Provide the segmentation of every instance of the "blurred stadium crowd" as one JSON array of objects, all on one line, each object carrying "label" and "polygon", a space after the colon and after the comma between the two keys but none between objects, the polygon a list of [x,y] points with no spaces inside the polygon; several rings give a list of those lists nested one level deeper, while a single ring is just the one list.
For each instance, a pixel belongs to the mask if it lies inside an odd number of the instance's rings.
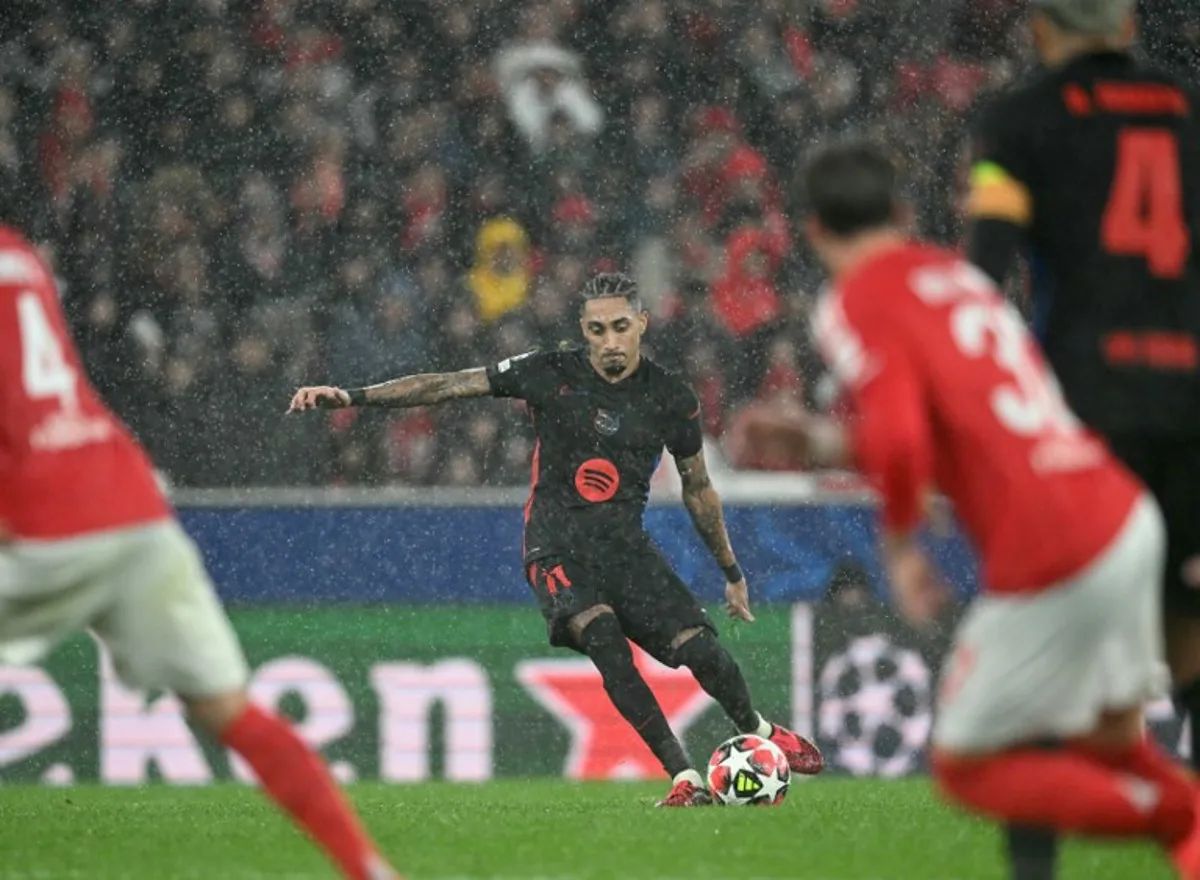
[{"label": "blurred stadium crowd", "polygon": [[[750,406],[827,406],[804,318],[821,280],[794,224],[796,157],[823,136],[855,132],[881,137],[903,157],[921,231],[940,241],[956,241],[965,154],[964,121],[981,97],[1030,63],[1016,0],[422,0],[7,0],[0,22],[0,168],[4,217],[31,232],[56,267],[75,332],[99,386],[177,484],[193,486],[346,484],[493,485],[524,482],[530,449],[525,421],[509,402],[475,402],[416,412],[345,411],[306,421],[281,417],[291,390],[299,383],[365,384],[408,372],[457,369],[577,336],[574,294],[592,270],[617,267],[637,277],[652,312],[651,353],[691,377],[703,401],[707,432],[716,438]],[[1156,0],[1146,12],[1151,53],[1186,68],[1200,60],[1200,17],[1189,0]]]}]

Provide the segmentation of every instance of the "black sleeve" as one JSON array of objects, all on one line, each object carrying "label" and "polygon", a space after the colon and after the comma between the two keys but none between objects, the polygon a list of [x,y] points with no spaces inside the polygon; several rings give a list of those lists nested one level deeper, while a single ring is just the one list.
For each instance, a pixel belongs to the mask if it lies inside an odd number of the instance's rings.
[{"label": "black sleeve", "polygon": [[[972,127],[971,192],[966,250],[968,258],[985,272],[998,286],[1002,286],[1024,241],[1026,225],[1029,221],[1039,134],[1030,125],[1041,115],[1036,94],[1020,91],[1001,96],[986,107]],[[1007,206],[1013,201],[1028,206],[1010,210]],[[1003,194],[999,205],[995,202],[998,189]]]},{"label": "black sleeve", "polygon": [[972,221],[968,232],[967,251],[968,259],[986,273],[1000,288],[1004,285],[1007,274],[1015,261],[1024,239],[1024,229],[1014,224],[1001,219],[983,218]]},{"label": "black sleeve", "polygon": [[971,161],[973,171],[983,164],[997,165],[1016,181],[1028,187],[1032,185],[1034,174],[1034,157],[1037,132],[1031,125],[1036,125],[1039,114],[1026,93],[1002,95],[987,105],[978,116],[972,128],[971,143]]},{"label": "black sleeve", "polygon": [[695,393],[687,384],[680,383],[680,387],[673,393],[672,398],[666,410],[671,420],[666,434],[666,448],[676,460],[693,456],[701,452],[703,447],[703,433],[700,416],[700,403]]},{"label": "black sleeve", "polygon": [[515,398],[529,401],[538,396],[548,380],[550,354],[544,352],[532,351],[505,359],[487,368],[487,375],[493,397]]}]

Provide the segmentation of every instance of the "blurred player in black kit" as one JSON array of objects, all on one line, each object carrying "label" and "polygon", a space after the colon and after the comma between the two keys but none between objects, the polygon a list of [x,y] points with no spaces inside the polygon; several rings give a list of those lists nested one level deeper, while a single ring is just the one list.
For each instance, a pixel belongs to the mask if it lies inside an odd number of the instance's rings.
[{"label": "blurred player in black kit", "polygon": [[[1032,35],[1045,70],[994,101],[982,114],[975,135],[975,156],[971,175],[969,257],[1001,284],[1020,250],[1024,250],[1033,280],[1033,323],[1074,412],[1100,433],[1155,494],[1168,522],[1168,554],[1164,585],[1164,629],[1177,702],[1192,716],[1192,762],[1200,762],[1200,266],[1195,249],[1200,232],[1200,94],[1171,75],[1135,58],[1135,0],[1033,0]],[[1056,848],[1050,836],[1016,829],[1009,839],[1018,880],[1053,877]]]},{"label": "blurred player in black kit", "polygon": [[698,398],[685,381],[641,355],[641,340],[649,322],[634,282],[624,274],[606,273],[594,276],[584,288],[580,319],[587,346],[515,356],[490,367],[450,373],[408,376],[366,388],[307,387],[296,391],[289,412],[348,406],[413,407],[472,397],[508,397],[527,401],[536,434],[531,496],[525,512],[524,570],[547,622],[551,644],[581,651],[597,666],[612,703],[648,745],[673,780],[672,790],[659,806],[691,806],[712,803],[703,776],[693,768],[653,694],[635,666],[628,638],[665,665],[688,668],[702,687],[722,706],[739,730],[768,737],[786,753],[793,772],[813,775],[823,767],[819,750],[805,738],[765,720],[753,708],[746,682],[698,601],[662,557],[642,525],[651,479],[665,447],[673,456],[682,480],[682,497],[697,530],[726,576],[727,611],[732,617],[752,622],[746,582],[727,537],[720,500],[709,479],[703,453]]}]

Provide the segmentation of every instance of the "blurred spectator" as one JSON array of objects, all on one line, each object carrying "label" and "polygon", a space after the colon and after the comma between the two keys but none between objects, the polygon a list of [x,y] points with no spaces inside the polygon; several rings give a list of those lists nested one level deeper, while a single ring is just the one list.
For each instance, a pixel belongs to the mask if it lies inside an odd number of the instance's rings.
[{"label": "blurred spectator", "polygon": [[[458,369],[579,336],[576,295],[589,273],[603,266],[634,272],[653,317],[648,349],[695,384],[706,427],[741,467],[793,467],[784,451],[738,449],[748,426],[775,413],[839,405],[837,391],[814,357],[804,321],[822,273],[794,238],[796,160],[810,145],[834,134],[865,133],[887,142],[902,161],[921,230],[943,242],[957,239],[966,160],[964,124],[980,100],[1030,63],[1021,5],[1011,0],[736,2],[732,0],[435,0],[410,4],[376,0],[250,0],[185,4],[52,1],[14,4],[0,23],[0,176],[4,217],[29,229],[54,264],[68,315],[96,382],[178,484],[525,482],[531,445],[522,419],[503,403],[402,412],[340,412],[326,419],[278,420],[278,409],[293,383],[323,379],[356,384],[414,370]],[[1183,0],[1142,3],[1146,49],[1165,62],[1194,71],[1200,53],[1200,16]],[[257,404],[229,408],[230,396]]]},{"label": "blurred spectator", "polygon": [[582,135],[593,136],[599,132],[603,121],[603,112],[588,89],[580,56],[557,42],[555,14],[550,4],[532,3],[523,12],[521,34],[498,54],[495,60],[495,73],[513,123],[535,153],[541,153],[548,148],[552,123],[556,117],[569,128]]},{"label": "blurred spectator", "polygon": [[481,227],[477,237],[475,262],[466,279],[479,317],[484,323],[490,323],[524,305],[528,298],[532,282],[531,260],[528,237],[521,225],[508,218],[497,218],[488,221]]},{"label": "blurred spectator", "polygon": [[826,586],[824,597],[824,601],[847,612],[864,613],[878,606],[878,599],[870,575],[862,565],[852,559],[842,559],[835,565]]},{"label": "blurred spectator", "polygon": [[784,314],[784,305],[774,279],[783,255],[785,240],[761,228],[744,223],[728,239],[725,270],[712,286],[712,306],[719,328],[723,332],[730,364],[730,405],[755,394],[765,374],[770,343]]}]

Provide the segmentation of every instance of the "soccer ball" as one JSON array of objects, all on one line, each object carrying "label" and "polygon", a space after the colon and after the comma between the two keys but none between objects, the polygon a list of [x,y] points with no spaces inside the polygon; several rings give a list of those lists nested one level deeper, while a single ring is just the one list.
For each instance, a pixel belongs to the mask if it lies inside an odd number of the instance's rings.
[{"label": "soccer ball", "polygon": [[727,740],[717,748],[710,759],[708,767],[708,781],[711,794],[717,803],[727,805],[778,805],[784,800],[790,784],[790,771],[786,757],[779,747],[765,738],[751,734],[743,734]]}]

